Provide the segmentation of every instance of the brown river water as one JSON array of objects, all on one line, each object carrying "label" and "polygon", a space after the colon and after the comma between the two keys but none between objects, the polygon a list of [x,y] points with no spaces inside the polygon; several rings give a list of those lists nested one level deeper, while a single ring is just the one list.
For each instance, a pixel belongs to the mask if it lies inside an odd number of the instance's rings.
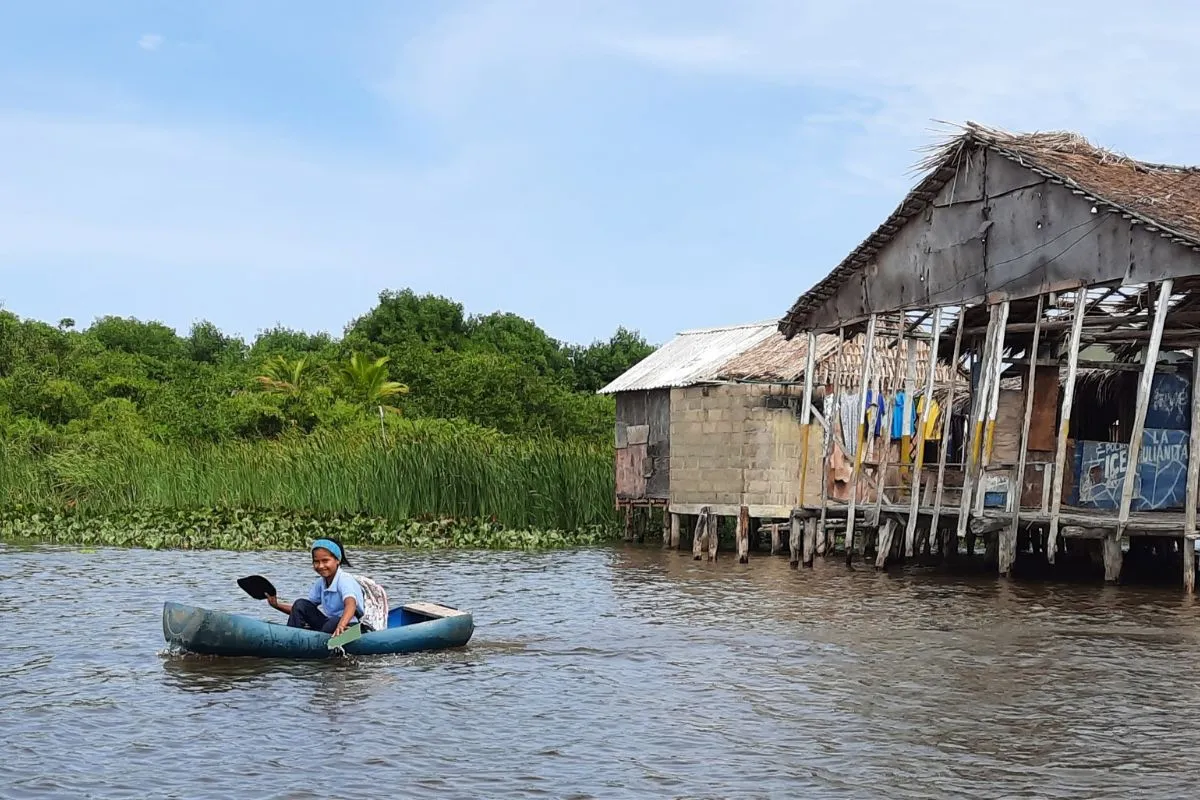
[{"label": "brown river water", "polygon": [[1010,582],[988,577],[951,577],[924,568],[880,574],[831,561],[793,572],[783,557],[696,563],[688,555],[635,545],[544,554],[351,551],[357,569],[384,583],[395,601],[424,598],[472,610],[478,628],[462,651],[306,663],[168,655],[161,633],[161,602],[170,599],[271,618],[274,612],[242,594],[233,581],[242,574],[265,573],[285,595],[300,595],[312,576],[303,553],[164,552],[0,547],[0,607],[7,629],[0,650],[0,798],[525,798],[1184,798],[1200,773],[1200,606],[1175,590]]}]

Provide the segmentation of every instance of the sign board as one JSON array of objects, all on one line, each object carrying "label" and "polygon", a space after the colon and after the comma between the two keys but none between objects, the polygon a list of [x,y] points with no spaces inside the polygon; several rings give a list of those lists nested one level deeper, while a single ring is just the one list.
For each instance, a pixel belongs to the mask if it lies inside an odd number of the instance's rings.
[{"label": "sign board", "polygon": [[[1182,430],[1154,429],[1147,428],[1144,432],[1131,506],[1132,510],[1161,510],[1183,508],[1185,495],[1188,452],[1188,433]],[[1076,488],[1072,498],[1074,504],[1084,507],[1107,509],[1119,509],[1121,493],[1129,463],[1129,449],[1126,443],[1078,441],[1075,450]]]}]

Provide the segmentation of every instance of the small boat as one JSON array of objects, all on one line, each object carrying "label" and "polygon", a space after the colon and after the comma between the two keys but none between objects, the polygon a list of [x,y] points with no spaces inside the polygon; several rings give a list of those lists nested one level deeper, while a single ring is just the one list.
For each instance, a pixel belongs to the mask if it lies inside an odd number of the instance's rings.
[{"label": "small boat", "polygon": [[[223,656],[248,656],[268,658],[325,659],[336,653],[328,648],[329,634],[247,616],[210,610],[168,601],[164,603],[162,621],[164,636],[167,642],[190,652]],[[388,615],[388,627],[382,630],[366,632],[359,638],[344,645],[342,650],[353,655],[401,654],[465,646],[474,631],[473,616],[468,612],[429,602],[414,602],[392,608]]]}]

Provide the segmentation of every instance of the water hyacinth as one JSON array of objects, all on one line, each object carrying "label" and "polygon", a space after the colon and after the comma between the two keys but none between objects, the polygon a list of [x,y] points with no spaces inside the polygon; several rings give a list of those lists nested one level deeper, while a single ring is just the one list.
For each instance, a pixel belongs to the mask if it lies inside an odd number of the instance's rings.
[{"label": "water hyacinth", "polygon": [[0,541],[31,541],[92,547],[103,546],[181,549],[259,550],[276,549],[304,550],[315,537],[334,536],[349,546],[418,549],[487,549],[532,550],[594,545],[613,538],[613,528],[597,525],[574,530],[510,529],[488,519],[451,519],[411,520],[399,523],[365,515],[344,516],[281,511],[270,512],[229,509],[171,510],[140,510],[88,516],[13,508],[0,512]]}]

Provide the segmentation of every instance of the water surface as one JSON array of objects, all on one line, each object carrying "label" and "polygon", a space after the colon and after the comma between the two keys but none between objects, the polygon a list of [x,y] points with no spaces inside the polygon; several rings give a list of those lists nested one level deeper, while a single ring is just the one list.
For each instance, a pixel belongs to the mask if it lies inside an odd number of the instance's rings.
[{"label": "water surface", "polygon": [[481,797],[843,798],[1191,797],[1200,720],[1200,607],[1171,589],[1010,583],[989,578],[954,578],[919,569],[885,575],[820,561],[814,570],[790,571],[784,558],[754,557],[749,565],[693,562],[689,555],[633,546],[546,554],[351,552],[358,568],[385,584],[395,600],[419,597],[471,609],[478,628],[468,648],[453,652],[301,663],[169,655],[161,634],[161,602],[168,599],[268,617],[278,613],[242,594],[233,581],[242,574],[265,573],[285,595],[300,596],[311,578],[305,555],[0,547],[0,610],[9,627],[0,651],[0,797],[184,798]]}]

